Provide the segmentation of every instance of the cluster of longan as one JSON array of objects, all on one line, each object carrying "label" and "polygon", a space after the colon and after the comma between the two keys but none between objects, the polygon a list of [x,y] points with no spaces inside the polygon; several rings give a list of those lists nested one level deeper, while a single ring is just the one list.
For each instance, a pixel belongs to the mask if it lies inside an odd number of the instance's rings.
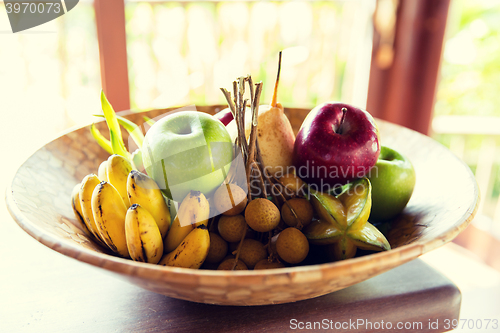
[{"label": "cluster of longan", "polygon": [[[247,195],[243,189],[235,184],[223,184],[214,194],[214,205],[221,214],[210,223],[210,250],[202,268],[211,269],[230,270],[265,269],[278,268],[301,263],[307,257],[309,250],[309,243],[301,229],[311,223],[314,214],[313,207],[307,199],[297,196],[305,185],[299,178],[292,174],[281,178],[281,185],[292,196],[287,200],[283,195],[281,202],[264,198],[256,198],[248,202]],[[281,203],[281,209],[277,206]]]}]

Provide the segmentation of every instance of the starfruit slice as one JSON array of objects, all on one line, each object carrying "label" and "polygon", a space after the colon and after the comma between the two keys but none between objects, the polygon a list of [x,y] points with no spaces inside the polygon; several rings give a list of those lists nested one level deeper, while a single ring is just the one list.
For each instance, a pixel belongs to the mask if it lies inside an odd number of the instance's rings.
[{"label": "starfruit slice", "polygon": [[370,250],[374,251],[387,250],[385,251],[392,249],[389,243],[383,234],[374,226],[371,223],[367,222],[364,227],[358,230],[348,230],[348,236],[356,246],[358,248],[365,250]]},{"label": "starfruit slice", "polygon": [[375,227],[368,222],[371,208],[371,186],[370,181],[366,178],[362,178],[346,185],[341,193],[336,197],[330,194],[316,192],[312,192],[310,199],[320,219],[313,222],[303,230],[311,244],[327,245],[326,250],[335,260],[341,260],[351,258],[355,256],[357,248],[375,251],[390,250],[390,244],[382,233]]},{"label": "starfruit slice", "polygon": [[348,259],[354,257],[357,251],[357,247],[352,240],[348,237],[343,237],[337,242],[326,246],[326,251],[328,256],[334,260],[343,260]]},{"label": "starfruit slice", "polygon": [[340,194],[338,198],[345,208],[347,217],[347,227],[353,229],[361,229],[368,219],[370,214],[372,201],[371,200],[371,186],[370,181],[366,178],[362,178],[346,185],[346,189]]},{"label": "starfruit slice", "polygon": [[304,234],[311,244],[319,245],[323,245],[332,244],[338,242],[345,232],[341,229],[340,229],[333,224],[322,219],[320,219],[312,222],[308,225],[302,230]]},{"label": "starfruit slice", "polygon": [[314,209],[317,213],[321,219],[335,226],[339,229],[345,229],[347,226],[347,220],[346,211],[343,204],[339,199],[334,196],[329,194],[316,191],[311,191],[310,196],[310,201]]}]

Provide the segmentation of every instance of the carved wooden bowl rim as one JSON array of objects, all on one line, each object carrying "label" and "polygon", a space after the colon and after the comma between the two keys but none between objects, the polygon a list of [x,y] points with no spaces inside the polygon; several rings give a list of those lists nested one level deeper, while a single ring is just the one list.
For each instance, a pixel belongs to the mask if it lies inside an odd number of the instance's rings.
[{"label": "carved wooden bowl rim", "polygon": [[[86,263],[123,275],[128,279],[136,278],[149,280],[153,283],[166,283],[170,281],[176,283],[227,286],[233,284],[243,287],[258,283],[264,283],[268,286],[280,285],[287,281],[292,285],[295,281],[299,284],[310,281],[329,280],[337,276],[348,274],[366,274],[364,280],[413,259],[450,241],[466,228],[473,218],[479,205],[479,190],[472,173],[467,166],[468,177],[464,182],[473,189],[472,198],[461,217],[449,228],[429,240],[423,241],[419,239],[409,244],[399,246],[386,252],[381,252],[338,262],[334,262],[305,266],[293,267],[271,270],[247,271],[232,271],[198,270],[161,266],[138,262],[113,256],[88,249],[74,242],[49,232],[38,226],[25,216],[18,206],[12,189],[12,185],[18,173],[14,177],[7,190],[6,197],[7,205],[11,214],[20,227],[42,244],[60,253]],[[377,120],[382,133],[387,129],[398,131],[403,130],[411,136],[419,136],[418,140],[423,140],[427,143],[432,141],[431,148],[441,150],[450,155],[450,162],[457,166],[461,165],[465,167],[465,163],[456,157],[444,147],[431,139],[421,134],[388,122]],[[74,129],[52,141],[53,142],[77,130]],[[307,111],[299,109],[287,109],[287,112],[302,111]],[[24,167],[28,160],[19,168],[18,172]],[[309,297],[299,297],[293,300],[305,299]],[[30,158],[36,155],[43,147],[33,154]],[[345,285],[334,290],[349,286]],[[68,206],[71,198],[68,198]]]}]

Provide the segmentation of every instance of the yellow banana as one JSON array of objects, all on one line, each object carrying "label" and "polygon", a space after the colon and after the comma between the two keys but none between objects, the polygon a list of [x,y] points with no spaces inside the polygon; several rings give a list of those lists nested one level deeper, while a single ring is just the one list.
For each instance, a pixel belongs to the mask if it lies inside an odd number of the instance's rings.
[{"label": "yellow banana", "polygon": [[90,231],[88,229],[84,221],[79,194],[79,189],[80,191],[81,184],[76,184],[73,189],[72,192],[72,196],[71,200],[72,206],[75,216],[77,219],[81,224],[84,232],[88,235],[92,235]]},{"label": "yellow banana", "polygon": [[130,162],[122,156],[118,155],[111,155],[107,161],[107,174],[108,182],[115,187],[118,192],[121,196],[124,203],[128,208],[130,205],[127,193],[127,179],[129,174],[132,170],[132,166]]},{"label": "yellow banana", "polygon": [[107,160],[104,160],[99,166],[98,171],[98,175],[97,173],[98,178],[102,181],[108,181],[107,172]]},{"label": "yellow banana", "polygon": [[91,203],[93,213],[97,229],[103,241],[116,253],[124,257],[129,257],[125,233],[125,217],[127,212],[127,208],[124,203],[118,191],[109,182],[101,182],[93,191]]},{"label": "yellow banana", "polygon": [[136,261],[145,262],[156,264],[158,263],[163,255],[163,240],[155,220],[151,214],[144,208],[137,204],[133,204],[127,211],[125,219],[125,231],[127,247],[131,258]]},{"label": "yellow banana", "polygon": [[128,197],[131,205],[138,204],[147,210],[153,217],[163,238],[166,236],[171,221],[169,209],[157,184],[152,178],[136,170],[132,170],[128,175],[127,186]]},{"label": "yellow banana", "polygon": [[188,234],[194,229],[202,224],[207,225],[210,211],[209,203],[205,196],[200,191],[191,191],[183,200],[179,208],[177,215],[172,224],[164,242],[164,252],[168,253],[176,249]]},{"label": "yellow banana", "polygon": [[175,250],[163,256],[163,257],[159,263],[160,265],[169,266],[198,269],[202,265],[208,254],[210,246],[210,237],[206,225],[199,225],[188,234]]},{"label": "yellow banana", "polygon": [[92,199],[92,195],[94,190],[100,182],[99,178],[95,174],[91,174],[84,177],[82,181],[81,186],[79,192],[79,196],[82,214],[83,219],[85,224],[93,236],[99,241],[101,245],[105,245],[101,240],[99,233],[97,229],[92,210],[92,206],[91,203]]},{"label": "yellow banana", "polygon": [[71,199],[72,207],[74,211],[76,217],[81,223],[85,225],[83,218],[79,196],[79,192],[81,185],[80,183],[75,185],[72,191],[72,197]]}]

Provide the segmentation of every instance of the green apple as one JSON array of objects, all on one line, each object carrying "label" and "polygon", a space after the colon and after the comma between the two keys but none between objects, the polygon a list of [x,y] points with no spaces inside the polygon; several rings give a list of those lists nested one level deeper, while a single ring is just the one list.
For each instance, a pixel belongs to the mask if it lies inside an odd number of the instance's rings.
[{"label": "green apple", "polygon": [[403,211],[411,197],[415,185],[416,177],[412,163],[406,157],[394,150],[387,147],[382,146],[379,157],[375,166],[370,172],[369,178],[372,185],[372,205],[370,217],[370,221],[381,221],[388,220],[393,218]]},{"label": "green apple", "polygon": [[180,203],[191,190],[200,191],[208,197],[224,180],[229,170],[233,157],[233,147],[231,138],[222,122],[208,114],[195,111],[181,111],[169,115],[157,121],[146,133],[142,148],[144,166],[146,171],[157,183],[167,197]]}]

